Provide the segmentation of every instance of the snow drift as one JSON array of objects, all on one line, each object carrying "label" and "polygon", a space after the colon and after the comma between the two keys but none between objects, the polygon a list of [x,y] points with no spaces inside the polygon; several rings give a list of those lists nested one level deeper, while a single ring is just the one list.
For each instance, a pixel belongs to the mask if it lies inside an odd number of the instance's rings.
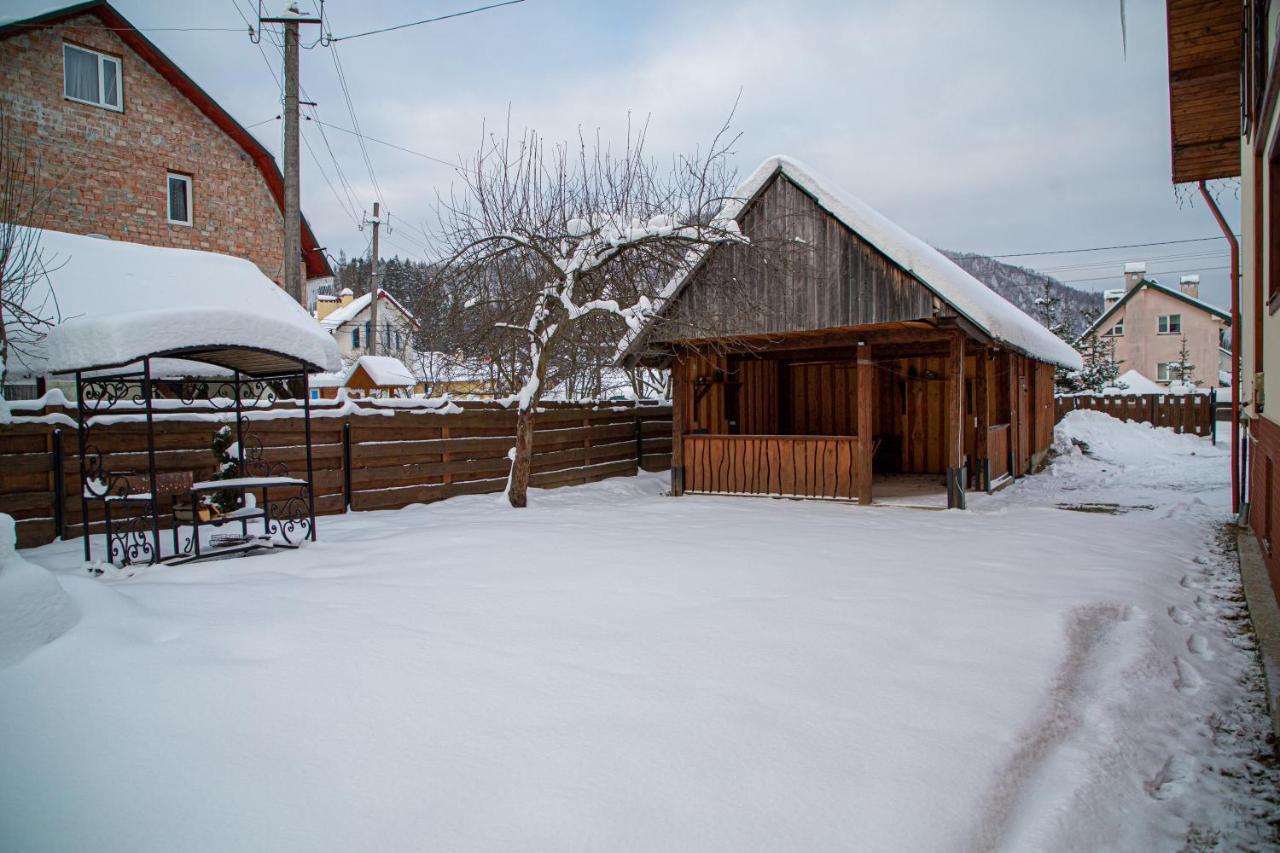
[{"label": "snow drift", "polygon": [[0,513],[0,669],[15,664],[37,649],[55,640],[78,622],[80,617],[78,609],[56,579],[44,569],[26,560],[16,552],[16,527],[11,515]]}]

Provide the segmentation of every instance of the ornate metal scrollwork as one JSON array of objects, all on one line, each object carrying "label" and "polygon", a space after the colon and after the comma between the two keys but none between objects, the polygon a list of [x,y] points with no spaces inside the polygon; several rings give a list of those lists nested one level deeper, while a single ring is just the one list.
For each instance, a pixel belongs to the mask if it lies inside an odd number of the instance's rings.
[{"label": "ornate metal scrollwork", "polygon": [[[121,566],[142,563],[154,563],[157,559],[152,533],[150,510],[145,504],[130,505],[117,503],[112,512],[111,525],[108,532],[109,561],[115,563],[118,559]],[[126,514],[122,519],[115,514],[123,510]]]},{"label": "ornate metal scrollwork", "polygon": [[296,494],[279,500],[272,500],[267,507],[269,520],[268,529],[272,535],[280,535],[287,543],[296,545],[311,534],[310,501],[310,488],[300,487]]}]

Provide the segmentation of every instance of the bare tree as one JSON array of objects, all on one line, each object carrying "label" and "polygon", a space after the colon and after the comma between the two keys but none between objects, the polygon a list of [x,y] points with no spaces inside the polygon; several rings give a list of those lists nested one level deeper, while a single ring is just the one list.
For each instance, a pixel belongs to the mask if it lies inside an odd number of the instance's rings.
[{"label": "bare tree", "polygon": [[526,505],[536,415],[558,347],[570,347],[576,331],[594,315],[607,315],[633,332],[641,328],[656,310],[661,283],[691,265],[713,244],[747,241],[733,219],[717,219],[734,177],[726,164],[734,138],[726,121],[705,152],[677,158],[665,169],[644,154],[645,129],[628,129],[624,147],[617,154],[599,140],[579,138],[577,146],[549,145],[535,133],[486,137],[473,161],[458,168],[461,184],[440,207],[441,237],[452,273],[457,275],[467,296],[463,305],[488,313],[493,329],[515,337],[521,381],[516,394],[518,419],[507,493],[513,507]]},{"label": "bare tree", "polygon": [[15,357],[32,355],[50,328],[59,321],[56,299],[49,284],[50,260],[40,246],[41,230],[45,226],[50,208],[51,186],[45,179],[41,161],[26,137],[19,134],[7,112],[0,108],[0,389]]}]

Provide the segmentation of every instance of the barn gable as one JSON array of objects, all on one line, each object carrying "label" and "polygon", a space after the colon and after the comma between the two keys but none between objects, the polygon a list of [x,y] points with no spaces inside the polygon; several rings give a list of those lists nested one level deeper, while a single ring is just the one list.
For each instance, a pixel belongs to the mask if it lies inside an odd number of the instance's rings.
[{"label": "barn gable", "polygon": [[650,339],[654,343],[683,339],[772,334],[932,318],[937,302],[928,288],[818,204],[816,199],[779,170],[746,205],[737,220],[752,243],[717,246],[694,270],[653,330]]}]

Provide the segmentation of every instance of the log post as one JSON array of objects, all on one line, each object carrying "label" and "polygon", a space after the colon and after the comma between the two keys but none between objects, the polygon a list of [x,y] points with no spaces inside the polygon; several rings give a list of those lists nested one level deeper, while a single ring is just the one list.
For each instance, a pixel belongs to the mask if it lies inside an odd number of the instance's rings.
[{"label": "log post", "polygon": [[987,347],[983,346],[978,348],[975,354],[975,381],[974,385],[975,423],[975,439],[974,456],[976,487],[983,490],[990,489],[989,474],[989,447],[988,442],[990,422],[989,399],[989,378],[991,363]]},{"label": "log post", "polygon": [[965,340],[961,334],[951,337],[947,376],[947,425],[946,442],[948,497],[948,508],[964,508],[964,373],[964,360]]},{"label": "log post", "polygon": [[1019,477],[1018,460],[1020,425],[1018,417],[1019,407],[1019,385],[1018,368],[1015,355],[1010,351],[1006,351],[1005,356],[1008,366],[1009,402],[1010,409],[1008,414],[1009,432],[1007,444],[1009,456],[1009,474],[1012,479]]},{"label": "log post", "polygon": [[875,381],[874,365],[870,346],[863,344],[858,347],[857,372],[857,449],[856,472],[858,501],[860,505],[872,504],[873,458],[874,441],[873,408]]},{"label": "log post", "polygon": [[671,487],[671,495],[680,496],[684,494],[683,471],[683,435],[686,416],[686,395],[685,364],[683,359],[678,353],[671,362],[670,371],[672,410]]}]

